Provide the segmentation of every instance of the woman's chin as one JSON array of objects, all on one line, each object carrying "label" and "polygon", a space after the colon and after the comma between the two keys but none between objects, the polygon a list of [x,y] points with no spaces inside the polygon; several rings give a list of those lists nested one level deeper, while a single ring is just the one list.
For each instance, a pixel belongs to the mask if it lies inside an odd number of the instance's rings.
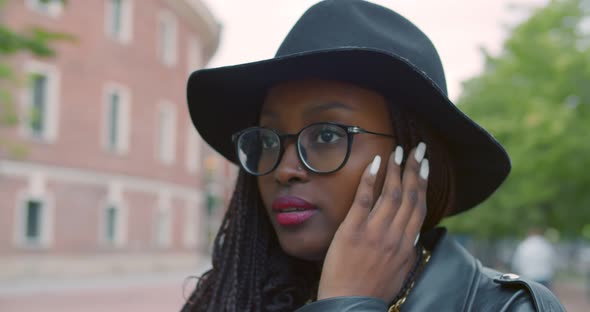
[{"label": "woman's chin", "polygon": [[291,256],[302,260],[315,262],[318,261],[323,261],[328,249],[329,245],[329,240],[327,244],[320,240],[315,239],[313,240],[299,239],[296,237],[294,237],[290,234],[279,235],[279,242],[283,251],[287,254]]},{"label": "woman's chin", "polygon": [[283,251],[290,256],[301,260],[313,262],[322,262],[325,257],[326,252],[314,252],[307,250],[296,250],[286,249],[282,247]]}]

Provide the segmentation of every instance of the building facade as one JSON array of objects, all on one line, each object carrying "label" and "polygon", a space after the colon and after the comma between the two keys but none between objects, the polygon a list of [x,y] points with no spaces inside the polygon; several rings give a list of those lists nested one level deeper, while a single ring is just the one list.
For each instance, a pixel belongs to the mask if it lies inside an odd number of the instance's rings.
[{"label": "building facade", "polygon": [[53,45],[57,56],[50,58],[38,58],[23,52],[9,61],[24,82],[11,92],[20,117],[19,126],[0,130],[3,137],[22,145],[27,151],[26,156],[17,157],[4,153],[0,155],[0,265],[0,275],[30,274],[32,268],[42,274],[81,271],[137,270],[194,264],[195,256],[206,249],[209,234],[205,232],[207,217],[204,157],[206,148],[191,124],[186,105],[186,79],[191,72],[204,66],[217,49],[221,29],[208,9],[198,0],[105,0],[67,1],[65,5],[58,1],[8,0],[1,9],[0,20],[14,30],[37,26],[72,36],[73,40],[59,41]]}]

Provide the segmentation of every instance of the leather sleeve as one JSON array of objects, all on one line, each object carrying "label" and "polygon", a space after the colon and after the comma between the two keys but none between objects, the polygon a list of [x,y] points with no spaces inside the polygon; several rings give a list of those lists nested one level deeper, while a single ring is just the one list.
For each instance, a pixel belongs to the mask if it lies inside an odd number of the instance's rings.
[{"label": "leather sleeve", "polygon": [[382,312],[387,311],[388,307],[384,301],[380,299],[372,297],[352,296],[348,297],[338,297],[323,299],[306,305],[296,310],[296,312]]},{"label": "leather sleeve", "polygon": [[501,312],[535,312],[537,311],[535,307],[532,299],[529,295],[527,291],[523,289],[521,289],[512,294],[512,296],[506,300],[503,304],[501,308],[496,307],[489,310]]},{"label": "leather sleeve", "polygon": [[[504,280],[500,278],[496,278],[494,281],[506,287],[518,287],[522,290],[518,291],[525,293],[519,297],[525,297],[528,304],[533,306],[531,310],[522,310],[523,311],[533,311],[544,312],[548,311],[553,312],[566,312],[565,308],[561,304],[552,292],[543,286],[537,283],[519,278]],[[525,306],[524,301],[522,304],[514,305],[515,309],[519,306]],[[521,312],[521,310],[507,310],[505,311],[516,311]]]}]

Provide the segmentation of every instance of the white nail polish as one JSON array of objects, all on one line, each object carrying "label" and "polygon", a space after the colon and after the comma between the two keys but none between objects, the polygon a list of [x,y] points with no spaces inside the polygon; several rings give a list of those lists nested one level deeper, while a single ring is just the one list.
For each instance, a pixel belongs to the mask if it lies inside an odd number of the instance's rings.
[{"label": "white nail polish", "polygon": [[369,173],[374,176],[376,175],[378,171],[380,166],[381,158],[378,154],[374,159],[370,167]]},{"label": "white nail polish", "polygon": [[416,246],[418,242],[420,237],[420,233],[419,232],[415,240],[414,245],[415,246]]},{"label": "white nail polish", "polygon": [[429,173],[429,163],[428,159],[424,159],[421,164],[419,174],[422,179],[427,180]]},{"label": "white nail polish", "polygon": [[397,146],[395,150],[394,160],[397,165],[401,165],[401,164],[403,160],[403,149],[401,146]]},{"label": "white nail polish", "polygon": [[417,147],[414,154],[416,162],[420,163],[424,157],[426,150],[426,144],[422,142],[420,142]]}]

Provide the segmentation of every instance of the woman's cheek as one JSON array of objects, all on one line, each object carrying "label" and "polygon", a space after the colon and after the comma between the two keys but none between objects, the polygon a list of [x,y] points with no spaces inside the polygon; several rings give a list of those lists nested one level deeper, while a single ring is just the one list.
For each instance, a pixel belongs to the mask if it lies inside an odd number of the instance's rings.
[{"label": "woman's cheek", "polygon": [[267,180],[268,176],[257,177],[258,188],[260,195],[261,198],[265,207],[271,206],[270,205],[272,196],[271,192],[272,192]]},{"label": "woman's cheek", "polygon": [[[343,221],[351,207],[356,193],[357,188],[356,184],[350,184],[345,185],[336,183],[331,184],[336,187],[332,191],[331,202],[333,213],[333,217],[337,224],[338,225]],[[352,177],[348,177],[347,181],[357,181]]]}]

